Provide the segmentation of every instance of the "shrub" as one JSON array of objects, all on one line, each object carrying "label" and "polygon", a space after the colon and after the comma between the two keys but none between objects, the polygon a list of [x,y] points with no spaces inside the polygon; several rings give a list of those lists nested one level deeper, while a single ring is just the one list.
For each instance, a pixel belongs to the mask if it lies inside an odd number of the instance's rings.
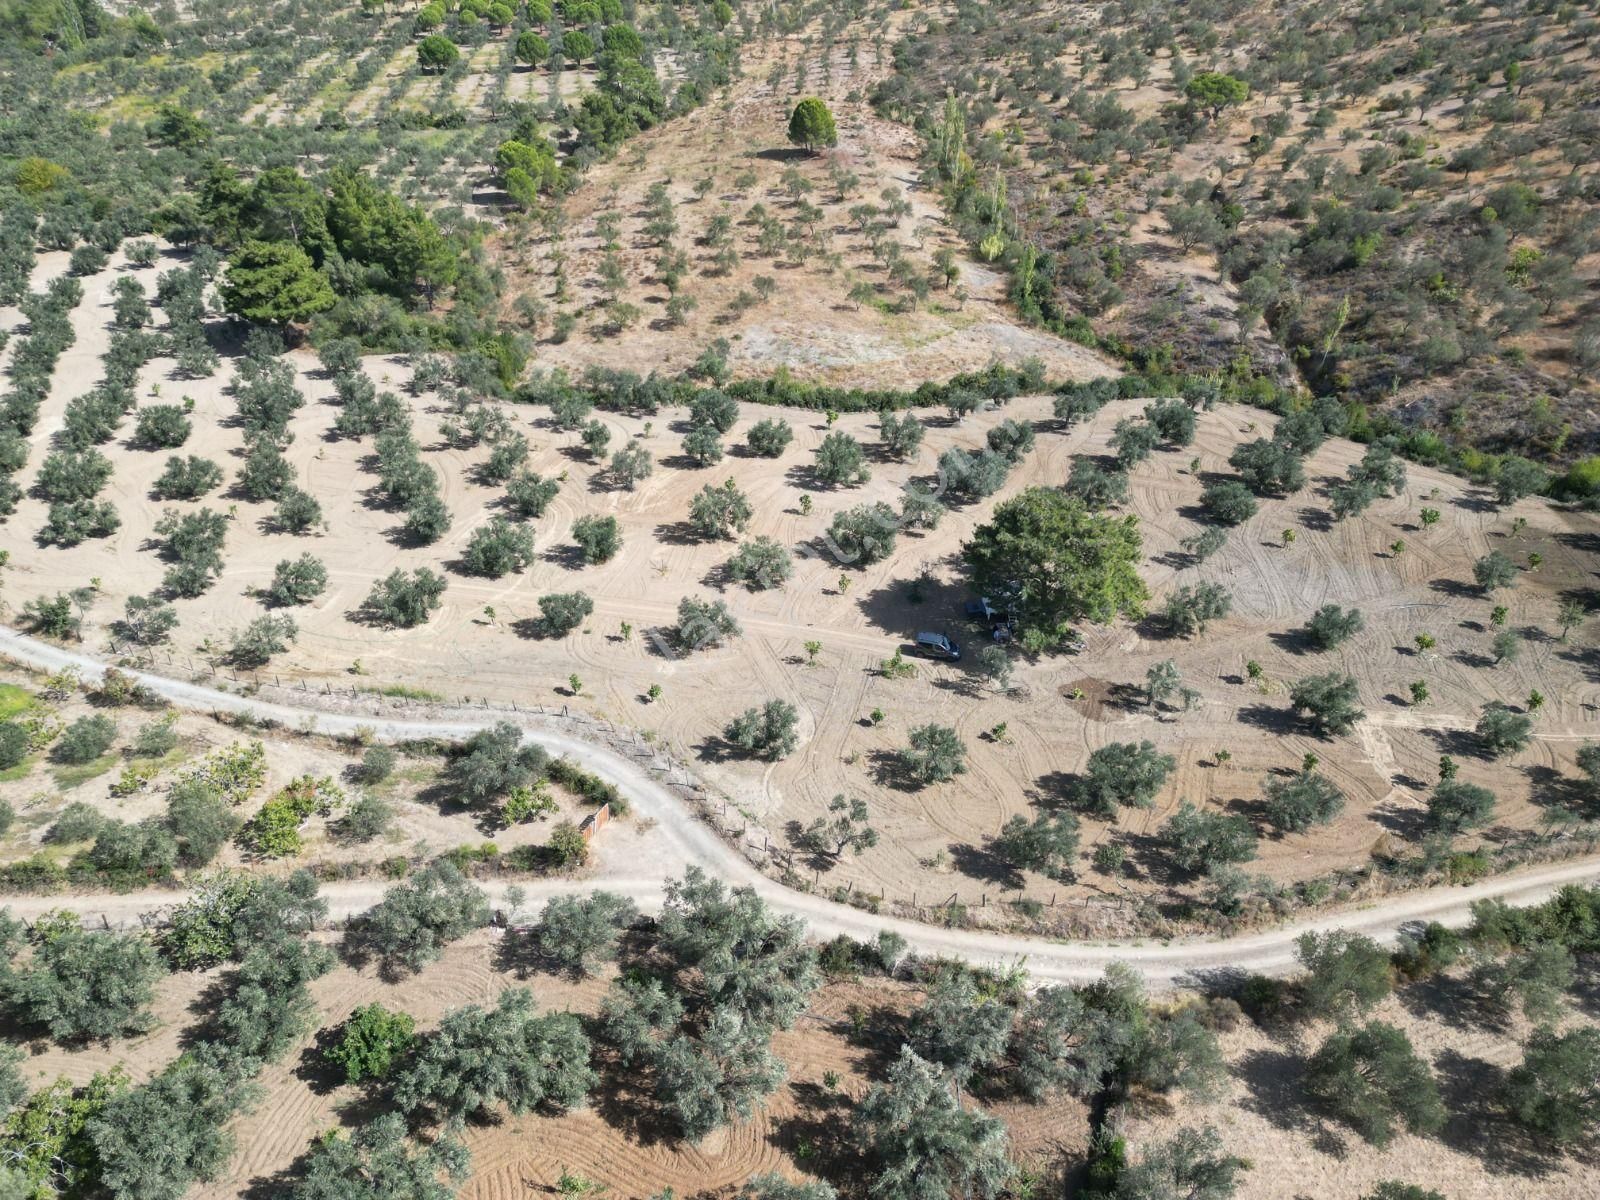
[{"label": "shrub", "polygon": [[748,709],[728,725],[725,731],[726,740],[748,754],[771,761],[784,758],[793,752],[797,744],[798,714],[793,705],[781,700],[770,700],[762,706]]},{"label": "shrub", "polygon": [[775,419],[765,419],[751,426],[746,436],[747,444],[752,452],[761,457],[776,458],[781,456],[793,439],[792,429],[787,422]]},{"label": "shrub", "polygon": [[1082,809],[1105,820],[1114,818],[1119,806],[1150,807],[1156,794],[1177,764],[1174,757],[1159,752],[1152,742],[1146,740],[1139,743],[1111,743],[1092,752],[1084,769],[1071,788],[1072,800]]},{"label": "shrub", "polygon": [[198,780],[178,780],[168,792],[166,818],[167,824],[176,840],[180,858],[187,866],[204,866],[209,864],[221,849],[238,832],[240,821],[222,796],[213,788]]},{"label": "shrub", "polygon": [[781,585],[789,579],[793,572],[792,558],[787,550],[769,537],[761,536],[741,545],[728,561],[727,568],[729,577],[748,586],[753,590],[762,590]]},{"label": "shrub", "polygon": [[1364,618],[1356,608],[1344,609],[1336,604],[1327,604],[1317,609],[1304,628],[1304,633],[1308,641],[1316,648],[1323,651],[1333,649],[1364,629]]},{"label": "shrub", "polygon": [[410,572],[397,568],[388,576],[375,583],[363,606],[371,618],[396,627],[410,628],[425,622],[440,605],[446,586],[445,578],[424,567]]},{"label": "shrub", "polygon": [[45,842],[59,844],[71,844],[93,840],[105,825],[106,819],[92,806],[85,802],[75,801],[66,806],[57,816],[47,831],[45,837]]},{"label": "shrub", "polygon": [[594,607],[593,601],[582,592],[549,594],[541,596],[538,602],[541,614],[540,627],[548,636],[564,636],[582,624],[592,614]]},{"label": "shrub", "polygon": [[534,539],[532,530],[497,517],[473,531],[463,555],[463,563],[470,573],[491,578],[499,578],[510,572],[525,570],[532,561],[534,554]]},{"label": "shrub", "polygon": [[934,723],[912,729],[908,746],[899,752],[899,765],[909,778],[921,785],[947,781],[964,772],[966,747],[954,730]]},{"label": "shrub", "polygon": [[417,1041],[414,1018],[403,1012],[391,1012],[378,1002],[355,1009],[339,1028],[337,1037],[325,1052],[325,1060],[341,1072],[347,1085],[385,1078],[406,1057]]},{"label": "shrub", "polygon": [[1356,706],[1359,696],[1355,680],[1346,674],[1331,673],[1304,678],[1294,684],[1290,691],[1291,709],[1305,713],[1313,728],[1325,735],[1342,735],[1348,733],[1366,714]]},{"label": "shrub", "polygon": [[1205,488],[1201,497],[1201,505],[1211,518],[1221,524],[1231,526],[1240,524],[1254,516],[1257,509],[1257,503],[1249,488],[1241,481],[1229,479],[1215,482]]},{"label": "shrub", "polygon": [[30,737],[27,727],[15,721],[0,722],[0,770],[8,770],[23,762],[30,749]]},{"label": "shrub", "polygon": [[284,857],[297,853],[301,845],[299,827],[313,815],[330,815],[333,810],[344,803],[344,794],[330,778],[306,775],[292,781],[266,802],[240,830],[237,840],[247,849],[266,858]]},{"label": "shrub", "polygon": [[596,564],[608,561],[620,550],[622,540],[619,523],[615,517],[607,516],[586,515],[575,521],[572,532],[573,540],[579,548],[586,563]]},{"label": "shrub", "polygon": [[308,553],[294,560],[282,560],[276,565],[272,581],[267,589],[267,597],[272,605],[282,607],[305,605],[320,596],[327,586],[327,570],[320,560]]},{"label": "shrub", "polygon": [[397,756],[394,750],[385,746],[371,746],[364,751],[361,761],[352,771],[356,782],[367,785],[375,785],[388,779],[393,772],[397,763]]},{"label": "shrub", "polygon": [[78,718],[59,735],[51,749],[51,757],[55,762],[71,765],[82,765],[94,761],[109,751],[116,737],[116,725],[108,716],[96,714]]}]

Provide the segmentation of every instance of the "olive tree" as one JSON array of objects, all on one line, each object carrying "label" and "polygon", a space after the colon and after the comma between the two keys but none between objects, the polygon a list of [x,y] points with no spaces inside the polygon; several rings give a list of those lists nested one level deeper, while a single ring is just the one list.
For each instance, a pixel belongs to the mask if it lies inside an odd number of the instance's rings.
[{"label": "olive tree", "polygon": [[21,965],[11,965],[6,988],[11,1006],[25,1024],[41,1027],[57,1042],[82,1042],[123,1037],[149,1030],[155,1021],[148,1009],[154,997],[154,984],[166,973],[152,942],[142,933],[93,932],[83,929],[75,915],[58,911],[37,919],[28,939],[33,951]]},{"label": "olive tree", "polygon": [[1305,1007],[1314,1015],[1328,1017],[1348,1015],[1354,1011],[1366,1011],[1388,995],[1392,987],[1393,974],[1389,956],[1370,938],[1343,930],[1336,930],[1322,935],[1312,932],[1303,933],[1296,941],[1296,958],[1308,973],[1300,985]]},{"label": "olive tree", "polygon": [[1308,621],[1303,631],[1308,642],[1317,649],[1324,651],[1335,648],[1364,629],[1364,619],[1360,611],[1354,608],[1345,609],[1336,604],[1328,604],[1320,607]]},{"label": "olive tree", "polygon": [[836,514],[828,530],[829,547],[835,558],[842,563],[866,565],[884,558],[893,551],[900,520],[888,503],[881,502],[856,506]]},{"label": "olive tree", "polygon": [[360,1125],[349,1136],[334,1130],[314,1141],[295,1178],[285,1187],[286,1200],[452,1200],[469,1173],[470,1156],[464,1144],[445,1133],[420,1146],[408,1139],[405,1119],[397,1113],[384,1113]]},{"label": "olive tree", "polygon": [[958,968],[946,971],[935,979],[923,1004],[909,1016],[910,1043],[921,1057],[948,1070],[957,1087],[965,1087],[975,1071],[987,1072],[1004,1056],[1010,1037],[1013,1013],[1010,1005],[997,995],[981,993],[971,973]]},{"label": "olive tree", "polygon": [[1313,769],[1299,771],[1287,778],[1271,777],[1265,785],[1264,815],[1267,823],[1281,832],[1298,833],[1305,832],[1314,826],[1331,822],[1344,809],[1345,797],[1337,785]]},{"label": "olive tree", "polygon": [[412,628],[425,622],[439,607],[447,584],[443,577],[425,567],[419,567],[410,572],[398,567],[387,576],[376,582],[365,600],[363,608],[371,619],[399,628]]},{"label": "olive tree", "polygon": [[950,780],[965,771],[966,746],[953,729],[936,724],[928,724],[912,729],[908,746],[899,752],[898,761],[900,768],[910,780],[921,786]]},{"label": "olive tree", "polygon": [[194,1182],[211,1180],[221,1173],[234,1152],[234,1138],[226,1127],[232,1117],[255,1104],[262,1090],[248,1080],[256,1065],[223,1046],[207,1043],[178,1059],[150,1081],[114,1095],[84,1125],[85,1150],[96,1161],[99,1188],[113,1200],[178,1200]]},{"label": "olive tree", "polygon": [[388,975],[400,976],[416,972],[440,956],[445,945],[488,923],[489,908],[486,896],[452,864],[440,860],[389,889],[379,903],[362,915],[346,939],[356,957],[378,957]]},{"label": "olive tree", "polygon": [[593,613],[594,605],[589,596],[581,592],[547,594],[540,597],[538,603],[540,611],[539,629],[548,636],[564,636],[580,626]]},{"label": "olive tree", "polygon": [[1231,864],[1249,861],[1256,856],[1256,836],[1248,818],[1199,808],[1185,800],[1159,832],[1159,837],[1168,857],[1182,870],[1197,872],[1208,870],[1219,864]]},{"label": "olive tree", "polygon": [[1208,1125],[1198,1129],[1182,1127],[1170,1138],[1150,1148],[1139,1162],[1125,1167],[1118,1178],[1115,1196],[1120,1200],[1228,1200],[1236,1190],[1238,1178],[1250,1165],[1247,1160],[1225,1153],[1221,1137],[1214,1127]]},{"label": "olive tree", "polygon": [[573,541],[578,547],[585,562],[591,564],[603,563],[615,556],[622,544],[620,525],[615,517],[588,514],[575,520],[572,532]]},{"label": "olive tree", "polygon": [[602,965],[615,960],[620,934],[638,917],[637,908],[631,900],[602,890],[586,896],[561,896],[548,902],[538,922],[530,932],[530,939],[541,957],[575,976],[586,977]]},{"label": "olive tree", "polygon": [[473,531],[463,554],[463,564],[470,573],[491,578],[499,578],[508,573],[524,571],[534,558],[534,537],[530,528],[496,517]]},{"label": "olive tree", "polygon": [[1306,1084],[1308,1092],[1327,1106],[1334,1115],[1351,1125],[1370,1143],[1382,1147],[1391,1141],[1400,1124],[1413,1133],[1424,1135],[1438,1132],[1447,1116],[1430,1069],[1416,1053],[1403,1030],[1375,1020],[1359,1027],[1342,1029],[1331,1035],[1307,1063]]},{"label": "olive tree", "polygon": [[1086,812],[1106,820],[1114,818],[1119,806],[1150,808],[1157,793],[1176,766],[1176,758],[1161,752],[1149,740],[1138,743],[1111,743],[1092,752],[1083,771],[1073,782],[1070,795],[1074,803]]},{"label": "olive tree", "polygon": [[1314,730],[1324,735],[1341,735],[1349,733],[1366,714],[1357,707],[1358,687],[1352,676],[1329,673],[1307,677],[1295,683],[1290,689],[1290,705],[1295,712],[1304,714]]},{"label": "olive tree", "polygon": [[1600,1076],[1600,1030],[1583,1026],[1561,1034],[1548,1026],[1534,1031],[1524,1049],[1524,1060],[1510,1072],[1505,1093],[1506,1105],[1519,1124],[1555,1145],[1576,1146],[1592,1140],[1596,1128],[1600,1126],[1600,1089],[1595,1085]]},{"label": "olive tree", "polygon": [[501,799],[514,788],[528,786],[544,775],[549,765],[549,756],[543,748],[531,742],[524,744],[522,731],[513,723],[502,721],[471,736],[451,759],[444,773],[445,784],[468,804],[482,806]]},{"label": "olive tree", "polygon": [[762,590],[781,585],[793,575],[792,558],[788,550],[769,537],[762,535],[742,544],[728,560],[727,569],[730,578],[754,590]]},{"label": "olive tree", "polygon": [[445,1120],[485,1115],[502,1106],[515,1115],[540,1110],[559,1112],[581,1104],[598,1080],[590,1065],[590,1044],[576,1015],[565,1011],[537,1016],[531,991],[515,987],[502,993],[493,1009],[472,1005],[448,1014],[396,1076],[390,1093],[400,1110],[414,1117],[425,1111]]},{"label": "olive tree", "polygon": [[771,1052],[767,1031],[736,1008],[714,1007],[700,1037],[681,1034],[667,1042],[656,1057],[656,1095],[684,1138],[696,1143],[735,1118],[749,1119],[768,1095],[775,1091],[787,1073],[784,1064]]},{"label": "olive tree", "polygon": [[1211,622],[1226,617],[1231,610],[1232,598],[1226,589],[1215,583],[1206,582],[1198,584],[1181,586],[1168,597],[1163,614],[1169,628],[1177,636],[1190,637],[1203,632]]},{"label": "olive tree", "polygon": [[742,628],[721,600],[705,600],[694,597],[684,597],[678,604],[676,624],[673,628],[673,640],[678,650],[686,652],[717,646],[742,634]]},{"label": "olive tree", "polygon": [[1495,759],[1524,749],[1530,741],[1532,721],[1527,715],[1514,712],[1500,702],[1491,702],[1484,705],[1474,731],[1486,756]]},{"label": "olive tree", "polygon": [[754,511],[747,497],[730,479],[720,486],[707,485],[690,501],[689,520],[698,535],[710,539],[731,538],[746,528]]},{"label": "olive tree", "polygon": [[1496,800],[1493,793],[1485,788],[1456,779],[1442,780],[1430,796],[1427,803],[1427,825],[1430,831],[1452,837],[1485,824],[1492,816]]},{"label": "olive tree", "polygon": [[990,851],[998,858],[1016,868],[1035,871],[1055,879],[1070,881],[1073,876],[1072,865],[1077,852],[1079,837],[1078,821],[1072,813],[1037,814],[1031,820],[1019,814],[1010,818],[990,843]]},{"label": "olive tree", "polygon": [[988,1200],[999,1197],[1012,1176],[1004,1124],[980,1111],[961,1107],[946,1076],[908,1047],[903,1047],[881,1084],[874,1084],[857,1108],[853,1125],[869,1174],[868,1185],[873,1195],[884,1200],[920,1200],[956,1194]]},{"label": "olive tree", "polygon": [[760,706],[748,709],[729,723],[724,734],[727,741],[747,754],[770,761],[785,758],[795,750],[798,740],[798,712],[788,701],[773,699]]},{"label": "olive tree", "polygon": [[821,481],[836,486],[853,486],[866,482],[870,477],[870,472],[866,466],[862,450],[858,442],[846,433],[837,430],[827,434],[815,452],[814,472]]},{"label": "olive tree", "polygon": [[779,458],[793,440],[793,431],[788,422],[775,419],[766,419],[752,425],[747,432],[746,437],[747,445],[754,454],[766,458]]},{"label": "olive tree", "polygon": [[1477,586],[1486,594],[1501,588],[1512,586],[1517,579],[1518,569],[1513,561],[1501,551],[1495,550],[1473,562],[1473,575]]}]

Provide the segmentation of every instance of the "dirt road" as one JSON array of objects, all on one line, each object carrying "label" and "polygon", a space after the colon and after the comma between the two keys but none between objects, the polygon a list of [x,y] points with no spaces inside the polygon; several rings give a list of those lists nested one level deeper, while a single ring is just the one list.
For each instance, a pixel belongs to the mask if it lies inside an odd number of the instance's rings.
[{"label": "dirt road", "polygon": [[[1517,871],[1465,887],[1422,890],[1238,938],[1168,942],[1061,943],[999,933],[945,928],[878,916],[785,887],[768,878],[694,816],[675,795],[630,760],[606,748],[544,728],[527,730],[527,736],[555,754],[568,756],[624,790],[638,814],[658,821],[667,854],[641,872],[639,864],[612,864],[588,881],[536,881],[521,885],[529,901],[580,890],[606,889],[629,895],[646,908],[660,905],[663,882],[693,862],[733,885],[751,886],[776,910],[803,918],[815,936],[826,938],[841,933],[868,939],[884,928],[900,933],[919,954],[950,956],[989,966],[1022,965],[1039,982],[1082,982],[1098,976],[1111,961],[1123,961],[1138,969],[1153,989],[1169,988],[1215,972],[1288,973],[1294,966],[1294,939],[1303,932],[1345,928],[1391,943],[1408,924],[1430,921],[1462,925],[1474,900],[1496,897],[1517,905],[1540,902],[1562,886],[1600,880],[1600,861],[1590,859]],[[401,720],[379,716],[326,713],[239,696],[143,672],[129,672],[172,704],[197,711],[242,713],[323,734],[343,736],[364,728],[380,739],[464,738],[483,726],[483,721]],[[177,901],[177,892],[15,898],[8,905],[20,917],[66,906],[95,922],[132,923]],[[0,628],[0,654],[35,668],[53,671],[75,666],[86,681],[98,679],[105,666],[89,656]],[[374,904],[387,885],[377,880],[327,885],[321,890],[336,918],[359,912]],[[491,895],[502,904],[506,885],[491,885]]]}]

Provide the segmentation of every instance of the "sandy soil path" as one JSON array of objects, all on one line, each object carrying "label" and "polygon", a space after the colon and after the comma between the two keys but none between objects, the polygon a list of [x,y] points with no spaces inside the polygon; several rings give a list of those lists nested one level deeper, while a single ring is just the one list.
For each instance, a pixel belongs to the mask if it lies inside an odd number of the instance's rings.
[{"label": "sandy soil path", "polygon": [[[614,864],[587,881],[536,881],[522,885],[529,900],[587,889],[607,889],[629,895],[646,908],[659,907],[663,883],[692,861],[733,885],[750,886],[777,910],[803,918],[815,936],[871,938],[882,928],[900,933],[919,954],[949,956],[988,966],[1022,965],[1038,982],[1082,982],[1096,977],[1114,960],[1139,969],[1150,987],[1159,991],[1222,972],[1286,973],[1294,968],[1294,939],[1304,932],[1344,928],[1390,943],[1410,924],[1432,920],[1456,926],[1469,920],[1471,903],[1493,896],[1514,904],[1536,904],[1563,886],[1600,880],[1600,861],[1592,858],[1512,872],[1466,887],[1427,889],[1237,938],[1164,942],[1061,943],[1014,935],[945,928],[878,916],[785,887],[768,878],[691,813],[675,795],[626,758],[606,748],[547,729],[529,729],[527,735],[554,754],[569,756],[626,791],[639,814],[659,822],[665,854],[655,863],[632,863],[624,873]],[[483,726],[482,721],[421,721],[322,712],[243,697],[145,672],[129,672],[174,705],[194,710],[239,712],[328,735],[350,734],[363,727],[380,739],[465,738]],[[176,902],[173,891],[14,898],[8,907],[24,918],[53,908],[70,907],[92,922],[131,923]],[[0,629],[0,653],[34,668],[55,671],[75,666],[85,680],[97,680],[105,666],[90,656],[33,639],[10,629]],[[381,898],[385,882],[364,881],[324,886],[332,916],[343,917],[365,910]],[[491,897],[501,901],[506,885],[490,886]]]}]

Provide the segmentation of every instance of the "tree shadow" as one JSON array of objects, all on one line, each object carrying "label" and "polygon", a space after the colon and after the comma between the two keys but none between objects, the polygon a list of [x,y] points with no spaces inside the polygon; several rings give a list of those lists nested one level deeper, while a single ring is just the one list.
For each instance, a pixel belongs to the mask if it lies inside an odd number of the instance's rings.
[{"label": "tree shadow", "polygon": [[1275,736],[1286,736],[1308,732],[1307,726],[1291,708],[1259,703],[1253,703],[1239,707],[1235,717],[1239,723],[1251,725]]},{"label": "tree shadow", "polygon": [[1531,802],[1542,808],[1572,813],[1576,815],[1595,815],[1600,811],[1594,791],[1594,785],[1585,779],[1567,777],[1545,764],[1532,764],[1522,769],[1529,782]]},{"label": "tree shadow", "polygon": [[1401,806],[1392,802],[1384,801],[1374,806],[1369,815],[1372,820],[1388,832],[1405,841],[1412,842],[1419,840],[1426,830],[1427,820],[1426,810]]},{"label": "tree shadow", "polygon": [[1441,1142],[1460,1153],[1476,1158],[1495,1174],[1543,1178],[1559,1167],[1559,1159],[1537,1144],[1509,1118],[1501,1102],[1509,1072],[1482,1059],[1469,1057],[1450,1047],[1438,1052],[1433,1062],[1441,1096],[1449,1116],[1438,1136]]},{"label": "tree shadow", "polygon": [[908,772],[898,750],[877,749],[869,752],[869,766],[875,781],[881,786],[905,793],[920,791],[923,785]]},{"label": "tree shadow", "polygon": [[583,548],[573,543],[560,543],[549,548],[540,556],[543,560],[571,573],[583,570],[588,564]]},{"label": "tree shadow", "polygon": [[1441,753],[1454,757],[1468,757],[1489,758],[1476,734],[1469,730],[1439,729],[1423,729],[1422,734],[1434,741]]},{"label": "tree shadow", "polygon": [[1295,517],[1297,523],[1302,527],[1311,532],[1324,533],[1332,531],[1334,523],[1331,514],[1325,509],[1308,506],[1303,506],[1296,510]]},{"label": "tree shadow", "polygon": [[850,1097],[809,1082],[794,1082],[789,1089],[798,1110],[792,1115],[775,1121],[767,1136],[768,1143],[833,1186],[842,1194],[849,1194],[864,1176],[866,1165],[862,1158],[850,1119],[852,1106]]},{"label": "tree shadow", "polygon": [[341,1070],[327,1057],[340,1040],[340,1026],[330,1026],[320,1029],[312,1043],[302,1048],[292,1072],[295,1078],[303,1082],[314,1095],[327,1096],[346,1085],[346,1080]]},{"label": "tree shadow", "polygon": [[721,539],[706,536],[689,520],[659,523],[653,530],[654,537],[662,543],[677,546],[691,546]]},{"label": "tree shadow", "polygon": [[1063,771],[1052,771],[1039,776],[1026,794],[1029,801],[1036,806],[1052,812],[1077,809],[1075,794],[1082,778],[1076,773]]},{"label": "tree shadow", "polygon": [[1438,1021],[1458,1031],[1505,1030],[1508,1026],[1508,1014],[1503,1010],[1486,1003],[1483,995],[1466,975],[1441,971],[1395,991],[1400,1003],[1415,1016]]},{"label": "tree shadow", "polygon": [[1279,650],[1293,655],[1300,656],[1319,652],[1319,648],[1314,645],[1304,629],[1298,627],[1293,629],[1269,632],[1268,638]]},{"label": "tree shadow", "polygon": [[1258,1049],[1247,1052],[1232,1065],[1232,1074],[1244,1085],[1247,1094],[1240,1100],[1240,1107],[1262,1117],[1275,1128],[1309,1135],[1324,1128],[1324,1121],[1309,1109],[1304,1080],[1305,1062],[1300,1055],[1278,1049]]},{"label": "tree shadow", "polygon": [[1495,512],[1499,510],[1499,506],[1495,500],[1481,493],[1463,493],[1448,502],[1453,506],[1474,514],[1482,514]]},{"label": "tree shadow", "polygon": [[989,850],[966,843],[951,842],[948,847],[953,867],[963,875],[1003,890],[1017,890],[1023,888],[1025,881],[1022,873]]},{"label": "tree shadow", "polygon": [[1428,585],[1431,590],[1454,599],[1469,600],[1485,600],[1484,592],[1474,584],[1470,584],[1457,580],[1445,578],[1430,580]]}]

